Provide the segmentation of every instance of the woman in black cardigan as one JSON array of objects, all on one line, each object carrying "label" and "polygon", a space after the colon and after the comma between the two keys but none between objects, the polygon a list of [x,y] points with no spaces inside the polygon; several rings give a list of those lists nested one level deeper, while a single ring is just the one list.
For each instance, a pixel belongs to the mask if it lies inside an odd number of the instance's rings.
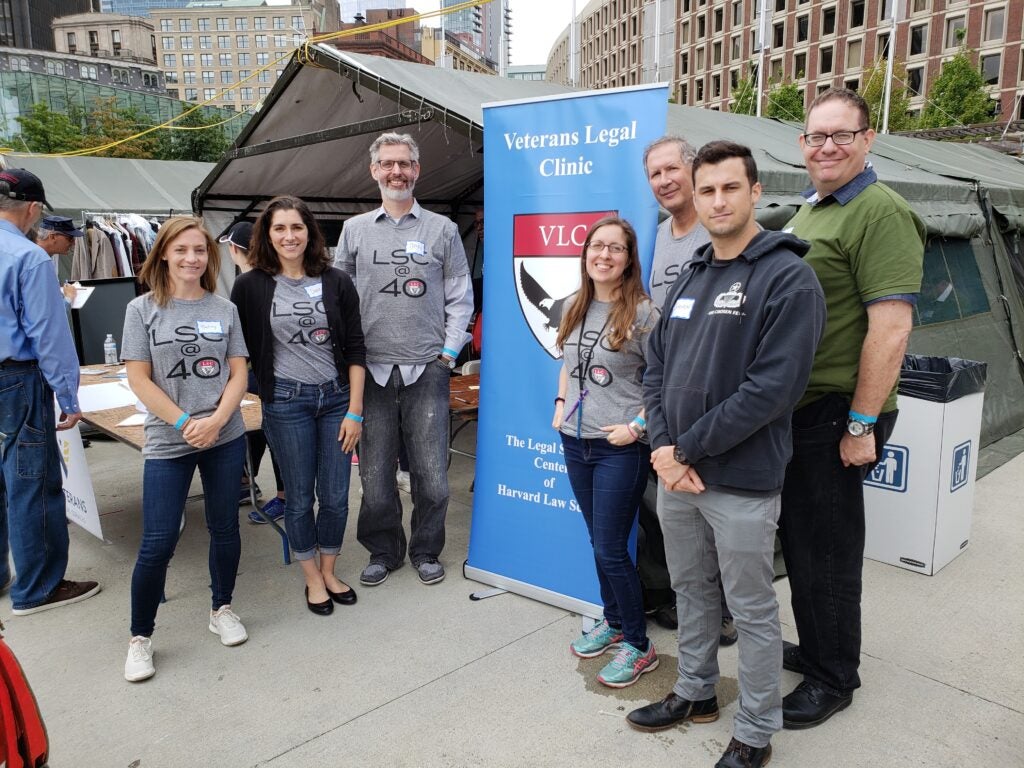
[{"label": "woman in black cardigan", "polygon": [[[231,297],[238,309],[245,340],[263,401],[263,428],[282,472],[286,492],[285,527],[294,556],[303,570],[307,608],[318,615],[330,615],[335,602],[346,605],[356,603],[356,592],[333,574],[347,522],[351,455],[361,434],[365,354],[358,297],[350,278],[330,264],[322,234],[307,205],[296,197],[283,196],[272,199],[255,223],[250,254],[253,269],[236,279]],[[313,514],[314,492],[318,501],[318,515]]]}]

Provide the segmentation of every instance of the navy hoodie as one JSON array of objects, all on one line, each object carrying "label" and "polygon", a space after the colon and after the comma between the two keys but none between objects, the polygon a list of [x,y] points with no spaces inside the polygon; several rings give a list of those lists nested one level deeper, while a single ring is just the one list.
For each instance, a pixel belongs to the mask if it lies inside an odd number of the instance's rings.
[{"label": "navy hoodie", "polygon": [[791,452],[791,412],[806,388],[815,352],[827,319],[823,293],[814,271],[801,258],[811,246],[789,233],[759,231],[736,260],[715,261],[712,243],[699,250],[668,293],[660,321],[649,336],[647,368],[644,378],[644,395],[651,447],[678,446],[706,485],[764,494],[780,491]]}]

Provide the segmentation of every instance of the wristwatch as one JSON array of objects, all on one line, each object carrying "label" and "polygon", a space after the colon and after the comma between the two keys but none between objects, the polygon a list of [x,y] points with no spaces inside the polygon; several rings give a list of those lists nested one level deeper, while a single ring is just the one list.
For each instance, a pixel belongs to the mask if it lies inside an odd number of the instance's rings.
[{"label": "wristwatch", "polygon": [[846,430],[851,436],[858,437],[864,437],[872,434],[875,426],[875,422],[868,422],[849,417],[846,426]]},{"label": "wristwatch", "polygon": [[439,354],[437,358],[440,363],[445,366],[450,370],[453,370],[456,366],[456,360],[453,358],[446,358],[443,354]]},{"label": "wristwatch", "polygon": [[673,456],[675,461],[680,464],[688,465],[689,463],[684,454],[683,450],[680,446],[676,445],[673,450]]}]

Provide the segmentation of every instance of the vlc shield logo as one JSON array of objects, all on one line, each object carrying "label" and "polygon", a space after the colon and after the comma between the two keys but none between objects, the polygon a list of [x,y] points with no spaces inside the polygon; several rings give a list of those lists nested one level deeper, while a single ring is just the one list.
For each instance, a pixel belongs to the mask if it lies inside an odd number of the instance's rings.
[{"label": "vlc shield logo", "polygon": [[551,357],[557,359],[562,357],[555,345],[565,301],[580,287],[580,260],[583,243],[592,224],[605,216],[615,215],[615,211],[525,214],[513,216],[513,269],[518,301],[527,324],[537,341]]}]

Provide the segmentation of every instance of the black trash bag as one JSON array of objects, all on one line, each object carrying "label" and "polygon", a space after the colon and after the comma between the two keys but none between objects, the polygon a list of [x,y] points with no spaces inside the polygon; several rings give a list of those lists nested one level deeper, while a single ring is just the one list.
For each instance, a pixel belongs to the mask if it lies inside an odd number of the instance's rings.
[{"label": "black trash bag", "polygon": [[905,354],[898,389],[899,394],[939,403],[951,402],[969,394],[984,391],[986,379],[987,363],[956,358],[934,357]]}]

